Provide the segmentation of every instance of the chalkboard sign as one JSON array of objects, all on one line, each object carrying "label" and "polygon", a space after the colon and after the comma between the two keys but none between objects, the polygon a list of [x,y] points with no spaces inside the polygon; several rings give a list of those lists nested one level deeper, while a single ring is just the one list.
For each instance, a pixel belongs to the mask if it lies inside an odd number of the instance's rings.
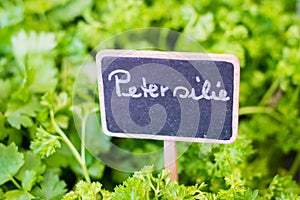
[{"label": "chalkboard sign", "polygon": [[238,121],[239,77],[239,61],[235,56],[230,55],[178,52],[172,52],[137,50],[101,50],[96,57],[100,106],[103,131],[110,136],[134,138],[145,138],[161,140],[169,140],[193,142],[224,143],[230,143],[234,141],[237,135]]}]

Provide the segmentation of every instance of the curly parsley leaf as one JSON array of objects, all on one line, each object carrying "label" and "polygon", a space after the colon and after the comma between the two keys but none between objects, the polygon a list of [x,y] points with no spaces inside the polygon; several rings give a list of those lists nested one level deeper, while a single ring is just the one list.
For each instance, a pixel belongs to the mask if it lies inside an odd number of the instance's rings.
[{"label": "curly parsley leaf", "polygon": [[[281,177],[277,175],[273,178],[273,179],[267,191],[266,197],[267,197],[270,199],[274,198],[279,199],[296,199],[297,195],[297,188],[296,183],[291,179],[293,178],[289,176]],[[293,197],[295,198],[290,198]]]},{"label": "curly parsley leaf", "polygon": [[59,136],[54,135],[48,132],[41,127],[37,129],[36,137],[31,143],[30,147],[33,151],[34,153],[38,155],[42,158],[48,157],[54,153],[55,153],[56,149],[56,148],[60,148],[61,146],[59,139]]},{"label": "curly parsley leaf", "polygon": [[20,168],[23,166],[24,162],[24,156],[23,154],[18,152],[18,150],[17,146],[13,143],[12,143],[8,146],[6,146],[2,144],[0,144],[0,185],[1,185],[10,180],[15,175],[16,175]]},{"label": "curly parsley leaf", "polygon": [[63,200],[67,200],[86,199],[100,199],[102,195],[100,192],[101,192],[102,184],[98,182],[86,183],[88,182],[81,181],[76,184],[76,186],[75,191],[72,191],[65,195],[63,199]]}]

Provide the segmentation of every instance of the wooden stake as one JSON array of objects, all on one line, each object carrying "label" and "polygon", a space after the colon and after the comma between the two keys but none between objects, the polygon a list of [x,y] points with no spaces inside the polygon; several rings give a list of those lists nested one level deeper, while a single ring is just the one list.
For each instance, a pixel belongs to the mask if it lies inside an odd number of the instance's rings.
[{"label": "wooden stake", "polygon": [[164,140],[164,163],[165,169],[171,171],[170,178],[171,179],[175,181],[178,181],[177,163],[177,156],[176,141],[168,141]]}]

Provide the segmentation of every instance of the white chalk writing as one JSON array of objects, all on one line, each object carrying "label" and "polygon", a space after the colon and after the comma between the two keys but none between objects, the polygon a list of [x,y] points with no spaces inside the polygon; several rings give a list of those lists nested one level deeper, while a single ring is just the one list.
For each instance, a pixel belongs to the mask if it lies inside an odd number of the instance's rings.
[{"label": "white chalk writing", "polygon": [[[167,86],[159,85],[152,83],[148,84],[145,77],[141,77],[142,83],[140,87],[132,86],[128,87],[126,92],[121,92],[121,85],[130,83],[131,79],[131,74],[125,70],[119,69],[111,72],[108,76],[108,81],[112,81],[113,76],[115,81],[115,89],[117,97],[130,97],[134,98],[147,97],[149,96],[153,98],[161,97],[165,97],[166,93],[170,88]],[[221,88],[221,83],[219,80],[216,84],[216,88],[219,89],[218,95],[216,91],[212,91],[212,84],[209,80],[205,80],[202,86],[200,94],[197,95],[195,88],[188,89],[187,87],[183,86],[176,86],[172,93],[173,97],[178,97],[183,99],[190,98],[197,101],[203,99],[207,100],[224,101],[229,101],[231,97],[227,96],[227,91]],[[195,79],[197,83],[200,83],[201,81],[200,77],[196,76]]]}]

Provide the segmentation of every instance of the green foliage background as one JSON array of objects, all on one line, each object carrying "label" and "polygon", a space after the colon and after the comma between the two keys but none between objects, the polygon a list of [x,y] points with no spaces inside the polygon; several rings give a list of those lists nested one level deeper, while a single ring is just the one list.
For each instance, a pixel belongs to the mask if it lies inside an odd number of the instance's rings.
[{"label": "green foliage background", "polygon": [[[9,0],[0,2],[0,174],[0,199],[169,199],[299,199],[300,161],[300,68],[300,2],[280,0],[200,0],[175,1],[127,0],[96,1],[90,0]],[[97,106],[89,104],[72,106],[72,91],[77,72],[84,59],[93,57],[90,51],[102,41],[124,31],[144,27],[161,27],[173,29],[191,36],[209,52],[220,53],[231,53],[237,55],[241,62],[240,115],[240,127],[237,141],[231,145],[193,144],[178,161],[179,165],[179,183],[168,180],[166,171],[155,171],[148,165],[128,178],[126,174],[106,167],[85,150],[75,128],[73,113],[80,119],[82,128],[88,123],[90,115],[99,111]],[[160,148],[162,143],[150,141],[115,140],[122,147],[130,146],[132,151],[141,152]],[[92,139],[99,141],[99,152],[109,151],[110,145],[95,134]],[[94,88],[87,82],[83,82],[87,93]],[[90,135],[83,130],[82,135]]]}]

